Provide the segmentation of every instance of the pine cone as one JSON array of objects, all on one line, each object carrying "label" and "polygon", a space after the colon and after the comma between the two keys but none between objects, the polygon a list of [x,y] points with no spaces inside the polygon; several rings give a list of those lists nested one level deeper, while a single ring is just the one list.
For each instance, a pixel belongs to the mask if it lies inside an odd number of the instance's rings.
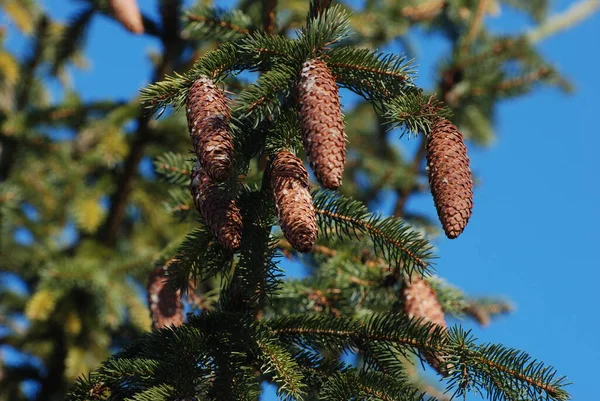
[{"label": "pine cone", "polygon": [[462,135],[452,123],[446,119],[441,119],[434,126],[428,138],[427,147],[427,165],[430,185],[439,218],[447,237],[451,239],[458,237],[465,228],[472,213],[473,201],[473,185],[467,152]]},{"label": "pine cone", "polygon": [[195,205],[202,217],[221,245],[232,251],[236,250],[240,247],[242,232],[242,218],[240,210],[236,204],[235,200],[228,197],[226,193],[220,189],[216,183],[207,175],[197,162],[193,169],[191,177],[192,178],[190,187]]},{"label": "pine cone", "polygon": [[304,147],[313,170],[317,179],[325,188],[336,189],[341,185],[346,155],[346,137],[337,85],[333,75],[325,63],[317,58],[304,62],[297,87],[299,103],[299,109],[302,128]]},{"label": "pine cone", "polygon": [[144,32],[144,27],[142,18],[136,0],[108,0],[108,4],[116,19],[128,30],[133,33],[140,34]]},{"label": "pine cone", "polygon": [[148,300],[152,321],[152,329],[158,329],[170,326],[179,326],[184,323],[183,306],[179,291],[174,292],[166,287],[167,270],[168,266],[159,266],[150,273],[147,289],[148,293]]},{"label": "pine cone", "polygon": [[309,252],[314,245],[317,233],[316,218],[311,195],[309,191],[308,174],[301,160],[289,151],[281,151],[272,159],[270,174],[270,180],[276,204],[280,226],[285,237],[295,249],[301,252]]},{"label": "pine cone", "polygon": [[203,169],[214,181],[221,182],[227,179],[230,175],[232,167],[234,154],[234,142],[227,123],[230,118],[230,110],[227,103],[228,101],[223,91],[209,78],[201,77],[194,82],[189,91],[187,102],[187,117],[189,133],[197,156]]},{"label": "pine cone", "polygon": [[[430,322],[447,329],[447,326],[441,306],[438,301],[435,291],[429,285],[426,281],[419,277],[412,277],[410,282],[406,284],[402,290],[402,304],[405,312],[409,318],[421,318],[425,322]],[[444,359],[440,355],[436,355],[429,352],[423,352],[423,356],[432,367],[441,374],[445,374],[447,367],[442,365]]]}]

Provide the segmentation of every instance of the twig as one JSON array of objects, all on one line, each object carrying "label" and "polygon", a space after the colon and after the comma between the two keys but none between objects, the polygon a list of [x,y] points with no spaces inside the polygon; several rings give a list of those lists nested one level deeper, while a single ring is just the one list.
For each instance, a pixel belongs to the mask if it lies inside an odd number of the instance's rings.
[{"label": "twig", "polygon": [[267,34],[271,34],[275,31],[276,23],[276,15],[275,11],[277,3],[277,0],[262,0],[262,15],[263,29]]},{"label": "twig", "polygon": [[527,40],[533,44],[559,32],[570,28],[574,25],[595,13],[600,7],[600,0],[585,0],[571,6],[567,11],[550,18],[543,24],[529,31],[526,35]]},{"label": "twig", "polygon": [[[112,194],[109,212],[103,228],[100,232],[102,241],[110,246],[115,244],[120,226],[124,216],[127,203],[136,176],[139,163],[144,155],[145,147],[150,140],[148,128],[152,115],[142,110],[137,120],[138,124],[131,150],[125,161],[123,172],[118,179],[116,192]],[[178,24],[171,19],[177,19],[180,10],[163,10],[163,17],[163,26],[170,28],[162,33],[162,38],[164,51],[161,65],[155,71],[154,81],[159,81],[172,71],[174,62],[178,57],[183,49],[183,44],[179,34]],[[172,7],[179,8],[179,2],[172,2]]]},{"label": "twig", "polygon": [[465,38],[461,49],[463,54],[473,42],[477,36],[480,30],[483,18],[488,5],[488,0],[479,0],[477,8],[471,22],[469,29]]},{"label": "twig", "polygon": [[246,34],[250,32],[249,30],[227,22],[213,19],[202,16],[188,15],[187,14],[186,18],[191,21],[198,22],[210,22],[212,23],[239,33]]}]

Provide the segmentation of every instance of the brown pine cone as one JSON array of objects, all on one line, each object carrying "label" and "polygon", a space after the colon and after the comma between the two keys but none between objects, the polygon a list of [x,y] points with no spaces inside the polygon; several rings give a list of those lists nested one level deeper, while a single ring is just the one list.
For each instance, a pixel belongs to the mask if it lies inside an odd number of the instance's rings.
[{"label": "brown pine cone", "polygon": [[194,82],[189,91],[187,101],[186,111],[189,133],[192,140],[195,152],[203,169],[214,181],[221,182],[227,179],[230,175],[233,163],[234,153],[234,144],[232,135],[229,131],[228,122],[231,116],[227,98],[222,90],[209,78],[201,77]]},{"label": "brown pine cone", "polygon": [[[435,292],[426,281],[419,277],[412,277],[410,282],[406,283],[402,290],[401,294],[404,311],[410,318],[421,319],[425,322],[430,322],[447,329],[443,311],[439,303]],[[423,356],[432,367],[441,374],[445,374],[446,367],[442,365],[444,359],[440,355],[436,355],[429,352],[423,352]]]},{"label": "brown pine cone", "polygon": [[446,119],[440,119],[434,126],[427,140],[427,166],[430,186],[436,207],[439,219],[448,238],[452,239],[458,237],[465,228],[472,213],[473,201],[473,184],[467,151],[462,135],[454,125]]},{"label": "brown pine cone", "polygon": [[166,287],[167,273],[168,265],[156,267],[150,274],[147,288],[148,294],[148,301],[152,322],[152,329],[158,329],[170,326],[179,326],[184,323],[183,306],[179,291],[174,292]]},{"label": "brown pine cone", "polygon": [[142,18],[136,0],[107,0],[108,4],[116,19],[128,30],[133,33],[140,34],[144,32],[144,27]]},{"label": "brown pine cone", "polygon": [[308,183],[308,174],[301,160],[289,151],[281,151],[272,159],[270,170],[270,180],[276,204],[280,226],[285,237],[295,249],[301,252],[309,252],[314,245],[317,233],[316,218]]},{"label": "brown pine cone", "polygon": [[236,204],[235,199],[231,199],[204,171],[197,162],[192,171],[190,189],[197,209],[210,229],[217,238],[220,244],[232,251],[237,250],[240,246],[242,234],[242,218],[240,210]]},{"label": "brown pine cone", "polygon": [[297,86],[300,116],[302,128],[304,147],[312,168],[318,181],[327,189],[336,189],[341,185],[346,155],[346,139],[339,95],[335,79],[325,62],[317,58],[304,62]]}]

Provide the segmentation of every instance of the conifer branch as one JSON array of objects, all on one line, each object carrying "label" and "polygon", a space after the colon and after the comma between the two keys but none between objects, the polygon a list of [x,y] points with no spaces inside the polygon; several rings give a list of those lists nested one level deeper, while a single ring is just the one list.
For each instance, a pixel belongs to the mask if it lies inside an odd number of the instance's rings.
[{"label": "conifer branch", "polygon": [[333,49],[328,52],[326,61],[337,81],[340,85],[347,88],[371,101],[387,99],[396,96],[400,96],[406,92],[415,89],[412,81],[413,69],[403,56],[392,54],[379,53],[370,49],[365,49],[341,47]]},{"label": "conifer branch", "polygon": [[91,7],[82,11],[74,17],[62,31],[52,62],[52,73],[56,74],[63,68],[65,64],[84,44],[90,22],[95,12],[95,8]]},{"label": "conifer branch", "polygon": [[304,378],[298,364],[291,354],[275,339],[266,337],[263,333],[257,332],[257,336],[256,343],[261,354],[259,358],[263,364],[260,371],[264,374],[274,373],[273,379],[279,385],[278,392],[286,394],[286,399],[292,398],[302,400],[305,393],[306,384],[303,382]]},{"label": "conifer branch", "polygon": [[220,9],[199,5],[184,13],[184,21],[188,22],[183,32],[186,39],[202,40],[210,37],[218,39],[222,41],[228,41],[238,39],[247,35],[251,32],[250,28],[251,22],[250,17],[238,10],[228,12]]},{"label": "conifer branch", "polygon": [[338,5],[330,8],[324,8],[330,5],[330,0],[315,0],[315,6],[311,6],[311,11],[309,14],[306,25],[301,31],[300,44],[314,54],[323,51],[331,46],[344,40],[351,34],[349,15]]},{"label": "conifer branch", "polygon": [[370,214],[364,206],[356,201],[339,196],[332,192],[324,191],[313,192],[313,199],[320,229],[320,234],[328,237],[334,234],[341,238],[363,234],[368,235],[373,242],[375,251],[386,259],[391,266],[409,272],[415,270],[421,275],[429,273],[432,267],[430,260],[434,257],[430,246],[424,238],[414,232],[401,221],[391,218],[383,218],[377,215]]},{"label": "conifer branch", "polygon": [[[275,117],[283,104],[283,100],[287,98],[291,91],[292,85],[296,77],[295,71],[290,68],[282,66],[281,67],[263,74],[256,83],[249,86],[238,95],[233,106],[232,113],[236,120],[240,120],[251,119],[246,123],[255,128],[268,116]],[[243,126],[244,121],[239,121],[239,125]]]},{"label": "conifer branch", "polygon": [[184,106],[186,102],[189,90],[194,81],[203,76],[209,77],[216,80],[222,79],[224,74],[230,71],[238,69],[243,69],[243,65],[238,65],[239,59],[239,55],[235,45],[230,43],[226,43],[221,45],[218,49],[209,52],[203,57],[195,63],[191,70],[184,75],[175,73],[172,76],[163,74],[159,79],[163,79],[142,89],[140,99],[140,103],[147,109],[153,112],[170,105],[174,106],[177,110]]},{"label": "conifer branch", "polygon": [[[552,74],[552,70],[548,66],[543,66],[535,70],[515,78],[505,80],[498,83],[491,91],[504,92],[517,89],[521,89],[535,82],[548,77]],[[483,96],[490,93],[490,89],[478,87],[472,88],[470,93],[474,96]]]},{"label": "conifer branch", "polygon": [[168,152],[159,156],[154,163],[158,174],[163,175],[167,180],[169,182],[176,185],[189,185],[192,165],[188,157],[181,154],[176,154],[172,152]]},{"label": "conifer branch", "polygon": [[[232,255],[219,245],[207,228],[203,226],[199,226],[187,235],[172,257],[164,264],[168,268],[170,275],[168,282],[169,288],[175,291],[180,290],[182,294],[187,292],[190,277],[204,281],[216,275],[220,275],[224,276],[228,275],[231,269]],[[159,260],[157,264],[163,264]]]}]

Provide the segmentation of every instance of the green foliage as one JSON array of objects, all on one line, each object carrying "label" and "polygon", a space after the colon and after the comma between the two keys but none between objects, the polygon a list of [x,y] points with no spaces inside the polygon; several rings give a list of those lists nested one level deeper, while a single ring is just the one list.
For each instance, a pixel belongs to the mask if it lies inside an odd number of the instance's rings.
[{"label": "green foliage", "polygon": [[216,37],[223,41],[233,40],[246,36],[249,32],[251,21],[250,17],[239,10],[226,11],[212,8],[199,4],[190,9],[184,14],[184,18],[188,23],[182,34],[187,38],[195,40],[200,40],[211,39]]},{"label": "green foliage", "polygon": [[94,14],[94,8],[88,8],[81,11],[73,17],[66,27],[62,31],[57,45],[56,46],[56,51],[52,63],[52,71],[55,75],[59,70],[63,68],[68,59],[72,57],[76,51],[80,50],[84,44],[85,39],[90,22]]},{"label": "green foliage", "polygon": [[333,192],[325,191],[312,193],[321,234],[327,236],[335,235],[339,237],[351,238],[361,234],[368,235],[373,243],[374,250],[388,261],[391,267],[398,269],[403,269],[409,274],[415,272],[422,275],[430,272],[431,268],[430,260],[434,258],[429,243],[423,237],[401,221],[393,218],[384,218],[376,214],[372,214],[359,202],[344,198]]},{"label": "green foliage", "polygon": [[[407,199],[427,191],[423,141],[437,118],[450,118],[472,143],[483,146],[492,142],[495,110],[500,101],[529,93],[543,83],[569,90],[569,83],[541,55],[528,35],[498,36],[482,27],[476,29],[478,1],[452,1],[431,13],[414,14],[429,2],[367,1],[362,9],[323,0],[278,2],[245,0],[232,10],[217,9],[202,1],[183,11],[181,1],[157,1],[157,19],[143,15],[145,33],[160,40],[162,53],[152,56],[156,81],[143,89],[139,99],[90,100],[67,83],[66,71],[81,64],[86,37],[97,12],[113,19],[106,1],[86,0],[65,26],[55,21],[34,1],[4,0],[0,5],[28,43],[24,58],[14,54],[0,31],[0,248],[2,269],[21,279],[25,292],[0,285],[0,323],[7,331],[0,340],[38,361],[35,366],[0,366],[0,399],[26,400],[21,385],[25,379],[41,384],[37,399],[110,400],[238,399],[256,401],[265,382],[275,385],[280,398],[304,400],[405,400],[446,399],[411,364],[424,364],[432,354],[444,361],[448,394],[462,396],[473,391],[493,400],[567,400],[566,379],[525,353],[496,344],[481,344],[459,326],[448,330],[404,315],[401,289],[410,275],[425,276],[445,314],[489,324],[491,317],[512,309],[506,301],[487,298],[475,299],[432,274],[434,253],[428,234],[437,233],[431,210],[406,210]],[[325,61],[350,104],[345,110],[348,150],[344,184],[338,192],[312,191],[320,234],[311,253],[299,254],[280,233],[268,175],[268,158],[283,149],[304,155],[295,87],[303,62],[315,58]],[[241,248],[232,253],[220,245],[196,211],[188,189],[194,158],[186,128],[185,108],[190,87],[199,76],[212,78],[231,98],[232,120],[228,122],[235,141],[235,174],[218,188],[236,200],[244,219]],[[448,39],[451,50],[436,67],[437,84],[426,90],[415,85],[416,68],[408,56],[395,53],[399,43],[411,54],[411,33],[416,27]],[[179,292],[189,314],[184,325],[152,330],[146,303],[160,303],[165,291],[146,293],[149,272],[160,265],[166,273],[166,290]],[[542,22],[548,1],[507,2]],[[414,154],[388,139],[395,128],[419,138]],[[393,217],[371,211],[372,202],[390,194],[397,199]],[[299,279],[289,279],[283,257],[302,264],[309,274]],[[154,161],[152,174],[138,174],[138,165],[146,156]],[[273,10],[276,28],[270,34],[263,31],[269,12]],[[356,353],[356,362],[344,364],[338,358],[344,353]],[[27,232],[33,244],[17,240],[14,232]],[[57,131],[68,133],[60,141],[53,136]],[[437,270],[446,271],[442,258]]]}]

